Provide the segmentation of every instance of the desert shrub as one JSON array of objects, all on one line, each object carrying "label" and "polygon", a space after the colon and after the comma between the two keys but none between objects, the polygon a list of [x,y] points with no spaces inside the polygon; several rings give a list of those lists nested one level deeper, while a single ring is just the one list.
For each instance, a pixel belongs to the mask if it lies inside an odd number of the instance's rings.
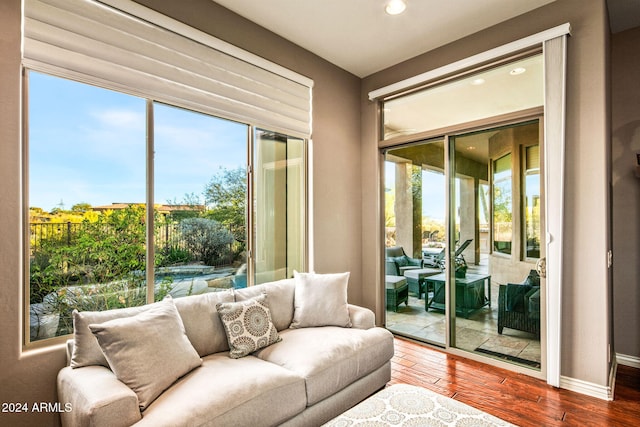
[{"label": "desert shrub", "polygon": [[215,261],[229,256],[231,245],[234,241],[233,236],[225,226],[214,220],[203,218],[189,218],[180,222],[179,226],[183,241],[187,249],[193,256],[197,260],[201,261],[207,265],[214,265]]}]

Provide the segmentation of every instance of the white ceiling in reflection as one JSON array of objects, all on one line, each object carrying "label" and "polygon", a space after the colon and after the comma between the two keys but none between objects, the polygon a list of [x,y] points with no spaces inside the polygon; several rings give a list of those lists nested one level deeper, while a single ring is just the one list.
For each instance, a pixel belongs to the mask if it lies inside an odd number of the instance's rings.
[{"label": "white ceiling in reflection", "polygon": [[[470,122],[543,105],[544,100],[542,55],[536,55],[475,74],[447,83],[387,101],[384,105],[384,125],[385,139],[439,129],[454,125]],[[513,71],[517,69],[525,69],[519,73]]]}]

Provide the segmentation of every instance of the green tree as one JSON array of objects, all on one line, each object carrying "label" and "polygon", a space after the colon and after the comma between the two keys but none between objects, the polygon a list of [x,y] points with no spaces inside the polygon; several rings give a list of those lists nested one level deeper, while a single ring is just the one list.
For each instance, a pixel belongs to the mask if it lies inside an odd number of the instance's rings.
[{"label": "green tree", "polygon": [[167,204],[171,206],[177,206],[188,207],[191,209],[183,210],[179,210],[172,212],[170,216],[172,220],[179,221],[186,218],[191,218],[200,216],[202,210],[203,204],[200,196],[193,192],[191,193],[185,193],[183,197],[182,201],[178,201],[175,197],[173,200],[167,200]]},{"label": "green tree", "polygon": [[245,228],[247,185],[247,179],[245,169],[241,167],[234,169],[221,169],[219,173],[215,174],[211,180],[207,185],[204,192],[205,202],[209,208],[205,216],[229,227],[232,231],[234,238],[242,243],[245,239]]},{"label": "green tree", "polygon": [[88,212],[86,211],[92,210],[92,208],[91,204],[82,202],[84,203],[79,203],[72,206],[71,210],[72,212],[83,213]]}]

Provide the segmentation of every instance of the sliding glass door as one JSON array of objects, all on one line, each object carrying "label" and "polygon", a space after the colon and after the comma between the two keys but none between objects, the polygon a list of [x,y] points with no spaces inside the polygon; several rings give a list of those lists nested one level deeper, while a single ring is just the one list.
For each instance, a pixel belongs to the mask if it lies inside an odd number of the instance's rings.
[{"label": "sliding glass door", "polygon": [[386,326],[393,332],[440,346],[452,351],[514,364],[543,372],[544,330],[546,295],[545,280],[537,271],[545,256],[544,227],[543,149],[544,79],[542,54],[534,53],[502,62],[397,95],[391,95],[384,100],[382,122],[385,186],[385,272]]},{"label": "sliding glass door", "polygon": [[385,195],[385,272],[386,326],[395,333],[448,348],[454,348],[535,369],[541,368],[540,321],[544,281],[536,271],[537,262],[545,256],[542,231],[544,225],[540,154],[541,143],[539,118],[524,122],[465,133],[457,133],[388,149],[384,151]]}]

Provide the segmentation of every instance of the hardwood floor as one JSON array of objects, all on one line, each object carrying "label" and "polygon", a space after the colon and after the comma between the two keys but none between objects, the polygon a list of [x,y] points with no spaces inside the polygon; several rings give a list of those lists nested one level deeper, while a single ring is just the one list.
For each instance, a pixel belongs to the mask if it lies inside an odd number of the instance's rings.
[{"label": "hardwood floor", "polygon": [[395,355],[392,361],[392,378],[389,384],[406,383],[426,388],[484,411],[521,427],[560,426],[640,426],[640,370],[619,365],[617,372],[614,401],[610,402],[561,389],[554,388],[540,380],[442,352],[402,338],[395,338]]}]

